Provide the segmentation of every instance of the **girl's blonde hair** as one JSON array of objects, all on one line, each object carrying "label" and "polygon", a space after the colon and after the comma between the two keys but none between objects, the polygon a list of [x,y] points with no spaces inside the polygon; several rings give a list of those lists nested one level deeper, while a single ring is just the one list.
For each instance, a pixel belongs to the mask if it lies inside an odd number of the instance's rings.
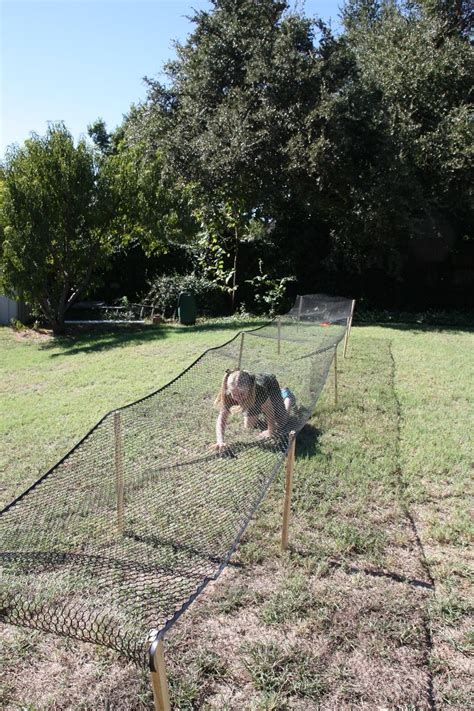
[{"label": "girl's blonde hair", "polygon": [[[255,376],[244,370],[233,370],[227,369],[224,375],[221,387],[215,400],[214,405],[219,409],[225,409],[235,411],[245,411],[252,407],[255,403],[256,395],[256,387]],[[229,391],[229,379],[232,375],[232,380],[238,388],[246,388],[248,392],[245,402],[240,405],[236,405]]]}]

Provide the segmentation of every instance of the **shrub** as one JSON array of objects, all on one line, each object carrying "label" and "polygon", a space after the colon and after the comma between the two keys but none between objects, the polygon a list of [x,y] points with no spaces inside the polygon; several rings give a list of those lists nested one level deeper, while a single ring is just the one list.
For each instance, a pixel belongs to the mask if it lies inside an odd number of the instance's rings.
[{"label": "shrub", "polygon": [[177,274],[157,276],[151,283],[149,291],[145,298],[145,302],[154,306],[156,310],[168,318],[176,311],[179,294],[184,291],[192,293],[196,299],[199,315],[216,316],[224,315],[228,310],[228,294],[218,285],[205,278],[192,274],[181,275]]},{"label": "shrub", "polygon": [[280,278],[275,278],[263,272],[262,260],[260,258],[259,263],[259,274],[252,278],[245,281],[253,288],[253,297],[255,304],[255,310],[260,313],[266,313],[272,316],[278,313],[284,312],[290,308],[291,304],[287,296],[287,284],[297,281],[295,276],[287,276]]},{"label": "shrub", "polygon": [[24,330],[26,330],[27,327],[19,320],[11,317],[10,322],[10,327],[15,331],[20,332]]}]

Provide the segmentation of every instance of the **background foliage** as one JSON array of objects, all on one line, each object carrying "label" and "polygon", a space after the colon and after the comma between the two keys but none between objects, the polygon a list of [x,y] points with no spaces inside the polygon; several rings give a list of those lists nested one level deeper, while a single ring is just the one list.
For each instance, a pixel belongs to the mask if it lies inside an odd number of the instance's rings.
[{"label": "background foliage", "polygon": [[[347,0],[342,12],[343,29],[337,36],[321,21],[308,18],[284,0],[213,0],[211,11],[196,11],[192,18],[194,29],[184,44],[177,44],[177,58],[164,67],[165,80],[147,79],[147,100],[131,108],[122,125],[111,135],[100,118],[88,128],[94,146],[95,188],[103,196],[101,234],[109,246],[106,262],[94,262],[96,287],[91,294],[109,299],[124,295],[137,300],[146,294],[149,283],[176,274],[214,283],[218,294],[227,293],[227,309],[277,309],[296,293],[324,291],[355,297],[382,307],[464,306],[472,301],[474,281],[474,249],[472,239],[472,103],[473,49],[469,40],[473,14],[469,2],[437,0]],[[11,263],[12,247],[3,239],[2,264]],[[84,204],[84,220],[88,221],[98,202]],[[11,205],[9,178],[5,179],[3,203]]]},{"label": "background foliage", "polygon": [[103,263],[110,249],[109,236],[104,227],[106,216],[105,202],[101,180],[97,179],[96,166],[92,150],[82,140],[76,148],[72,138],[63,124],[52,124],[45,137],[32,136],[22,148],[14,147],[7,155],[2,175],[0,248],[1,252],[0,287],[3,292],[13,297],[18,296],[33,305],[59,334],[64,328],[64,317],[67,310],[91,285],[94,273]]}]

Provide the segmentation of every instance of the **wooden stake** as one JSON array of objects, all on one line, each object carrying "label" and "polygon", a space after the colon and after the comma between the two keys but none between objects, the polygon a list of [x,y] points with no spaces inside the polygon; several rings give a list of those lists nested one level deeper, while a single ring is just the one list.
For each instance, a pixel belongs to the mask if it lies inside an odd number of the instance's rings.
[{"label": "wooden stake", "polygon": [[295,445],[296,439],[295,432],[291,431],[289,434],[289,447],[286,462],[285,498],[284,499],[281,544],[281,550],[286,551],[288,547],[289,531],[289,524],[291,509],[291,501],[293,481],[293,477],[295,454]]},{"label": "wooden stake", "polygon": [[278,341],[277,350],[278,354],[280,354],[281,348],[281,319],[278,319]]},{"label": "wooden stake", "polygon": [[238,364],[237,369],[240,370],[241,368],[242,356],[243,352],[244,338],[244,333],[242,333],[241,336],[241,340],[239,353]]},{"label": "wooden stake", "polygon": [[151,681],[153,693],[155,711],[171,711],[168,683],[167,678],[164,660],[164,653],[163,642],[161,639],[156,646],[153,658],[153,663],[154,669],[151,673]]},{"label": "wooden stake", "polygon": [[123,439],[121,413],[118,411],[114,413],[115,452],[116,491],[117,501],[117,522],[119,534],[122,534],[124,529],[124,485],[123,462]]},{"label": "wooden stake", "polygon": [[339,404],[338,403],[338,399],[337,378],[337,346],[335,347],[334,356],[334,375],[335,395],[335,405]]},{"label": "wooden stake", "polygon": [[300,295],[299,298],[298,318],[298,324],[297,328],[298,328],[300,319],[301,319],[302,306],[303,302],[303,296]]},{"label": "wooden stake", "polygon": [[346,332],[344,340],[344,345],[343,358],[347,357],[346,356],[347,346],[350,333],[351,329],[353,316],[355,305],[355,300],[352,300],[351,311],[347,321]]}]

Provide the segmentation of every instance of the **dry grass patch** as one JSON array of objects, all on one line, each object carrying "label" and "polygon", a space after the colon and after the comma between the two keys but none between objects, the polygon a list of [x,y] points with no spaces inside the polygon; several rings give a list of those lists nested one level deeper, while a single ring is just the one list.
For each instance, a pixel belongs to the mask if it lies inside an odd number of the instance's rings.
[{"label": "dry grass patch", "polygon": [[[426,665],[426,636],[424,612],[426,592],[387,579],[375,579],[362,573],[350,576],[340,570],[302,575],[300,571],[288,570],[288,560],[282,559],[257,567],[227,571],[224,579],[181,620],[170,637],[169,656],[174,697],[179,708],[325,708],[330,709],[359,706],[371,708],[412,706],[419,709],[429,708],[428,697],[429,676]],[[231,612],[219,612],[223,598],[244,587],[248,592],[247,605]],[[211,665],[206,676],[202,670],[202,659],[209,655]],[[189,696],[191,688],[194,694],[191,706]]]},{"label": "dry grass patch", "polygon": [[[372,328],[353,331],[350,358],[340,363],[338,407],[334,408],[330,383],[310,426],[298,436],[290,553],[278,555],[283,477],[273,487],[239,548],[233,565],[197,600],[168,636],[166,655],[175,707],[179,709],[299,709],[303,710],[402,709],[470,709],[469,662],[473,642],[469,627],[470,567],[465,495],[468,472],[465,436],[466,392],[462,374],[469,346],[464,333],[451,337]],[[152,707],[147,677],[111,652],[7,627],[4,705],[8,709],[115,709],[133,711]],[[152,343],[156,354],[166,344]],[[392,362],[388,337],[392,337]]]},{"label": "dry grass patch", "polygon": [[2,634],[2,660],[3,682],[0,693],[0,707],[6,711],[65,711],[71,709],[86,711],[110,710],[119,711],[143,711],[151,706],[151,694],[146,676],[133,665],[122,660],[112,651],[67,639],[63,639],[30,630],[7,627]]}]

